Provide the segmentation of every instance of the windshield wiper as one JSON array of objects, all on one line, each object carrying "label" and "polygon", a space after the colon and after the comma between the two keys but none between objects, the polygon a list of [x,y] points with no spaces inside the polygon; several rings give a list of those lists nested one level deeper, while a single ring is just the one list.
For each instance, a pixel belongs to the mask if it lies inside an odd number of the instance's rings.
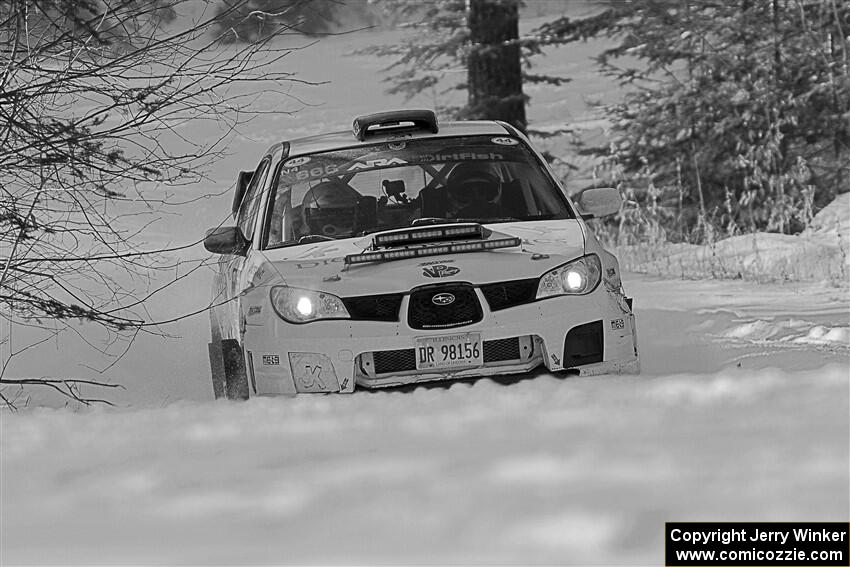
[{"label": "windshield wiper", "polygon": [[465,218],[451,218],[429,217],[424,217],[422,218],[415,219],[411,222],[411,226],[437,224],[460,223],[476,223],[483,224],[501,222],[511,222],[523,220],[513,217],[487,217]]},{"label": "windshield wiper", "polygon": [[304,244],[322,242],[335,240],[336,239],[323,235],[310,234],[299,237],[297,244]]},{"label": "windshield wiper", "polygon": [[452,223],[461,222],[461,219],[453,219],[437,217],[422,217],[413,220],[410,224],[410,226],[415,226],[435,224]]},{"label": "windshield wiper", "polygon": [[525,220],[520,218],[512,217],[486,217],[488,218],[470,219],[483,224],[491,223],[508,222],[515,222]]}]

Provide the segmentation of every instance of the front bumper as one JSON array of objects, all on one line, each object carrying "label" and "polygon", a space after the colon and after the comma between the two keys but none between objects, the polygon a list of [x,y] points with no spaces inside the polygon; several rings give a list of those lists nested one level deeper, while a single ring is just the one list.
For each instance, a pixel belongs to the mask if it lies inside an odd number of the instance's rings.
[{"label": "front bumper", "polygon": [[[492,312],[479,288],[475,290],[483,310],[483,318],[479,322],[450,329],[419,330],[410,327],[404,314],[398,322],[328,320],[299,325],[289,324],[276,316],[267,299],[265,305],[249,307],[243,339],[252,392],[258,395],[291,394],[310,392],[352,392],[356,386],[374,388],[433,381],[522,373],[541,366],[551,371],[574,369],[581,375],[639,372],[639,366],[634,316],[623,294],[602,284],[589,295],[554,297]],[[413,351],[416,337],[479,332],[484,344],[484,366],[444,371],[416,371]],[[399,313],[407,313],[410,296],[405,295]]]}]

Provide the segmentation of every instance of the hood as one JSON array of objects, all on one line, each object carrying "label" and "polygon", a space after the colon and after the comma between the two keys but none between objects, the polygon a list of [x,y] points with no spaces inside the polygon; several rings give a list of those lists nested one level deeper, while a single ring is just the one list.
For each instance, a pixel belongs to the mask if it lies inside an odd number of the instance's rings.
[{"label": "hood", "polygon": [[284,283],[291,286],[324,291],[343,296],[373,295],[404,291],[423,285],[452,282],[465,282],[481,284],[538,277],[553,268],[583,255],[585,248],[585,237],[580,222],[574,219],[563,220],[531,221],[485,225],[497,237],[516,237],[522,240],[521,246],[476,252],[457,253],[396,260],[347,265],[343,262],[347,255],[361,253],[371,246],[374,234],[364,237],[315,243],[263,251],[267,269],[260,270],[261,278],[256,284]]}]

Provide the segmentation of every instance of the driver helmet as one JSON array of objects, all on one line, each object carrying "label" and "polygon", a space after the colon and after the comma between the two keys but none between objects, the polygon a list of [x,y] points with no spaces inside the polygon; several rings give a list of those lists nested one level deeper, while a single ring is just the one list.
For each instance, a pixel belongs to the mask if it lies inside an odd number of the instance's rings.
[{"label": "driver helmet", "polygon": [[499,206],[502,191],[500,178],[488,163],[465,162],[457,165],[449,174],[446,181],[447,195],[451,211],[471,210],[478,207],[491,208]]},{"label": "driver helmet", "polygon": [[352,235],[356,221],[357,204],[361,196],[357,191],[341,180],[336,179],[322,182],[309,189],[303,198],[301,207],[304,224],[308,233],[333,238],[347,237]]}]

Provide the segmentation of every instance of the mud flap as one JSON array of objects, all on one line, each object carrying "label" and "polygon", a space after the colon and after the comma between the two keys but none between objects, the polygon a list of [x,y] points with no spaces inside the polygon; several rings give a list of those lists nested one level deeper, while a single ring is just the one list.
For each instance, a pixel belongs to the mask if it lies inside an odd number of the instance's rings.
[{"label": "mud flap", "polygon": [[234,400],[238,399],[245,400],[249,398],[249,387],[244,355],[243,350],[237,339],[224,339],[220,342],[221,346],[223,363],[225,378],[225,392],[228,399]]},{"label": "mud flap", "polygon": [[219,399],[225,397],[226,389],[226,380],[223,355],[221,341],[213,341],[208,344],[210,367],[212,381],[214,398]]}]

